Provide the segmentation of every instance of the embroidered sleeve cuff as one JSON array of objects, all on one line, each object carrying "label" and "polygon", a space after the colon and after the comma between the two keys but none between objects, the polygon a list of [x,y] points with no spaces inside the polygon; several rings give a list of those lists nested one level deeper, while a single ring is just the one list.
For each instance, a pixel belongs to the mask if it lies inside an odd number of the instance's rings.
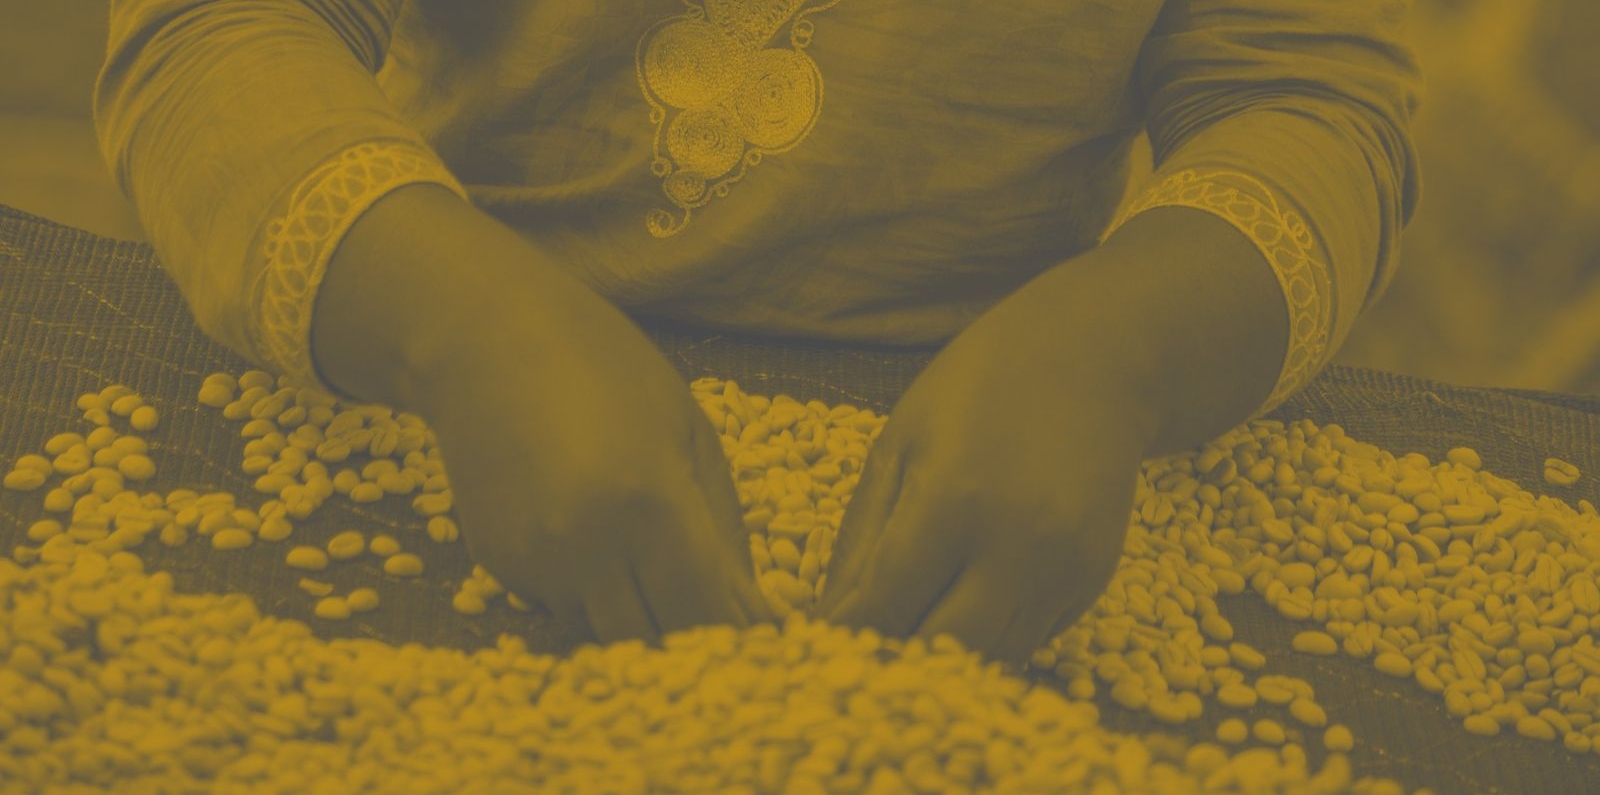
[{"label": "embroidered sleeve cuff", "polygon": [[315,301],[328,264],[341,239],[360,216],[386,194],[405,185],[420,183],[442,184],[466,200],[466,192],[435,155],[421,143],[403,140],[370,140],[344,148],[312,169],[279,203],[280,211],[260,230],[255,251],[257,275],[252,284],[247,305],[252,346],[259,361],[305,384],[315,385],[332,394],[341,395],[321,378],[311,357],[310,336]]},{"label": "embroidered sleeve cuff", "polygon": [[1331,356],[1330,341],[1334,316],[1332,277],[1328,265],[1318,257],[1319,248],[1310,229],[1300,215],[1282,204],[1272,191],[1256,179],[1240,172],[1186,169],[1172,174],[1153,188],[1135,197],[1118,215],[1102,237],[1103,241],[1132,216],[1156,207],[1187,207],[1207,212],[1225,220],[1249,238],[1269,264],[1282,290],[1289,319],[1289,341],[1275,389],[1252,417],[1267,414],[1312,380]]}]

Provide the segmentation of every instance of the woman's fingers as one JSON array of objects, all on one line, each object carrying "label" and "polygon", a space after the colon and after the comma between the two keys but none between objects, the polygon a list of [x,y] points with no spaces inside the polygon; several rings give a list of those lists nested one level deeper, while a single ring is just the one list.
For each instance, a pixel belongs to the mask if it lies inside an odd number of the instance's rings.
[{"label": "woman's fingers", "polygon": [[574,595],[557,597],[552,596],[536,597],[537,601],[564,627],[581,641],[598,641],[596,633],[589,620],[587,608],[583,599]]},{"label": "woman's fingers", "polygon": [[997,614],[997,605],[1016,604],[1005,592],[1004,579],[999,582],[988,572],[969,568],[946,592],[916,630],[916,634],[931,641],[937,635],[943,633],[953,636],[969,649],[976,650],[993,659],[1005,659],[995,655],[1011,627],[1016,623],[1018,609],[1014,608],[1006,615]]},{"label": "woman's fingers", "polygon": [[[931,640],[937,634],[948,633],[988,658],[1019,667],[1027,663],[1035,651],[1048,641],[1059,617],[1050,607],[1058,602],[1035,594],[1018,593],[1017,587],[991,578],[965,578],[946,600],[942,601],[918,630],[918,634]],[[1005,615],[1003,605],[1013,605]]]},{"label": "woman's fingers", "polygon": [[547,533],[538,528],[522,525],[514,531],[488,534],[480,532],[477,525],[463,522],[462,537],[471,559],[483,562],[484,567],[512,592],[535,601],[579,641],[597,641],[597,632],[590,620],[585,587],[594,579],[580,576],[587,562],[577,558],[583,551],[571,543],[571,536]]},{"label": "woman's fingers", "polygon": [[856,626],[870,626],[891,637],[907,637],[913,633],[926,615],[957,580],[967,566],[965,545],[949,542],[955,538],[935,525],[935,507],[922,502],[914,491],[907,490],[887,520],[870,558],[862,562],[859,576],[851,589],[855,598],[837,614],[835,621]]},{"label": "woman's fingers", "polygon": [[991,658],[1015,665],[1024,665],[1038,648],[1077,617],[1075,607],[1082,589],[1071,574],[1069,557],[1052,550],[1049,544],[1018,543],[1025,535],[1010,543],[974,558],[958,583],[946,594],[918,628],[918,634],[928,638],[946,631]]},{"label": "woman's fingers", "polygon": [[637,638],[650,643],[658,643],[661,633],[647,606],[646,596],[629,562],[624,558],[619,556],[608,563],[590,585],[584,604],[585,616],[596,640],[604,644]]},{"label": "woman's fingers", "polygon": [[582,500],[573,525],[560,529],[548,528],[536,535],[540,542],[527,562],[537,562],[553,593],[577,595],[582,600],[583,618],[597,642],[608,643],[637,638],[652,642],[660,638],[661,629],[639,576],[637,564],[619,530],[638,526],[642,522],[658,526],[662,517],[651,517],[662,505],[649,492],[618,491],[614,500],[601,504],[594,497]]},{"label": "woman's fingers", "polygon": [[1055,628],[1062,623],[1063,617],[1059,610],[1062,599],[1031,599],[1025,596],[1020,599],[1015,617],[1002,633],[1000,638],[993,647],[993,657],[1017,666],[1027,665],[1035,651],[1048,645],[1055,633]]},{"label": "woman's fingers", "polygon": [[862,475],[838,530],[829,564],[826,585],[818,606],[818,614],[833,620],[839,620],[834,614],[844,598],[853,594],[860,586],[865,565],[879,554],[877,548],[891,514],[900,497],[903,481],[903,473],[899,455],[882,442],[881,435],[879,444],[865,460]]},{"label": "woman's fingers", "polygon": [[640,588],[663,632],[672,632],[707,624],[733,624],[740,627],[745,613],[737,593],[729,587],[729,578],[745,574],[735,568],[725,528],[714,526],[712,513],[699,495],[686,488],[681,493],[695,495],[671,517],[660,517],[678,526],[654,526],[634,537],[628,553],[640,584]]}]

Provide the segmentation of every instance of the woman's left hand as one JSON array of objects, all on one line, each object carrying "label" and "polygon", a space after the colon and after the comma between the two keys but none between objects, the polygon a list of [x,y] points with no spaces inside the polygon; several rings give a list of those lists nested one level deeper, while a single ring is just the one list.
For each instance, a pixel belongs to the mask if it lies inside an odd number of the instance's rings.
[{"label": "woman's left hand", "polygon": [[841,526],[818,615],[829,622],[873,627],[890,637],[950,635],[989,658],[1018,666],[1089,608],[1108,585],[1122,551],[1140,463],[1154,432],[1144,404],[1099,340],[1060,334],[1063,308],[1035,299],[1024,290],[992,309],[951,342],[917,378],[894,409],[873,446]]}]

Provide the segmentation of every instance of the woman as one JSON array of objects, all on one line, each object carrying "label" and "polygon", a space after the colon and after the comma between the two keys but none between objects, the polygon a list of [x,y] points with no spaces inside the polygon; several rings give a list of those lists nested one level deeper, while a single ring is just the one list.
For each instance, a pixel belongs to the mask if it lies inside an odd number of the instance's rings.
[{"label": "woman", "polygon": [[[1398,236],[1417,199],[1416,160],[1408,134],[1419,76],[1402,38],[1403,0],[1080,0],[872,2],[868,0],[501,0],[469,13],[444,0],[113,0],[111,41],[94,100],[101,151],[205,331],[256,362],[356,399],[380,401],[426,416],[445,450],[469,547],[505,584],[603,641],[769,617],[750,573],[735,493],[715,433],[669,364],[622,311],[742,331],[867,342],[948,344],[905,394],[875,446],[843,524],[821,616],[898,635],[950,633],[995,658],[1017,662],[1096,599],[1118,561],[1139,461],[1189,448],[1279,404],[1321,368],[1392,275]],[[1120,212],[1133,140],[1148,131],[1157,170]]]}]

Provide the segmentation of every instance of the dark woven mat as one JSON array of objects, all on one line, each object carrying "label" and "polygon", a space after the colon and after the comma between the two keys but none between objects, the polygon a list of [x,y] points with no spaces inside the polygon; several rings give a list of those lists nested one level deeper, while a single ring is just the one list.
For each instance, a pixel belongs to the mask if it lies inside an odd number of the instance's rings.
[{"label": "dark woven mat", "polygon": [[[236,425],[195,403],[200,380],[213,371],[243,372],[247,364],[198,332],[178,292],[145,244],[105,239],[0,205],[0,466],[39,448],[52,433],[88,428],[72,405],[77,395],[117,382],[133,386],[162,411],[163,425],[149,437],[161,471],[149,490],[187,487],[231,491],[253,506],[260,501],[239,469],[243,444]],[[1464,388],[1363,369],[1334,367],[1274,415],[1339,423],[1353,436],[1397,453],[1415,451],[1436,459],[1458,444],[1477,448],[1492,471],[1575,504],[1580,497],[1600,503],[1600,397]],[[1355,729],[1357,773],[1391,776],[1411,787],[1429,786],[1440,795],[1476,793],[1600,793],[1600,759],[1508,734],[1489,740],[1467,735],[1437,699],[1348,658],[1312,659],[1288,651],[1288,638],[1299,627],[1275,616],[1254,596],[1223,602],[1243,639],[1269,652],[1269,671],[1310,678],[1332,718]],[[281,564],[281,544],[219,555],[198,542],[173,551],[152,542],[140,550],[152,567],[172,571],[181,589],[249,592],[271,614],[306,620],[324,637],[360,636],[473,649],[492,644],[502,631],[524,636],[536,652],[570,652],[574,640],[542,615],[515,613],[499,601],[485,615],[467,620],[450,609],[449,597],[470,566],[460,545],[438,546],[427,540],[405,500],[390,500],[363,507],[335,499],[296,529],[296,541],[318,542],[347,527],[387,528],[427,559],[429,574],[416,582],[392,583],[369,561],[319,575],[345,589],[370,583],[384,595],[384,608],[361,619],[334,625],[310,618],[311,599],[295,586],[300,575]],[[739,338],[682,327],[652,324],[645,328],[687,379],[710,375],[735,379],[748,391],[888,410],[934,353],[928,350],[850,348],[804,341]],[[43,515],[38,494],[0,493],[0,548],[9,551],[29,523]],[[1586,474],[1575,488],[1553,488],[1542,483],[1542,461],[1552,454],[1577,464]],[[1106,703],[1103,720],[1113,727],[1144,731],[1157,726]],[[1213,707],[1203,721],[1183,731],[1207,739],[1222,711]]]}]

